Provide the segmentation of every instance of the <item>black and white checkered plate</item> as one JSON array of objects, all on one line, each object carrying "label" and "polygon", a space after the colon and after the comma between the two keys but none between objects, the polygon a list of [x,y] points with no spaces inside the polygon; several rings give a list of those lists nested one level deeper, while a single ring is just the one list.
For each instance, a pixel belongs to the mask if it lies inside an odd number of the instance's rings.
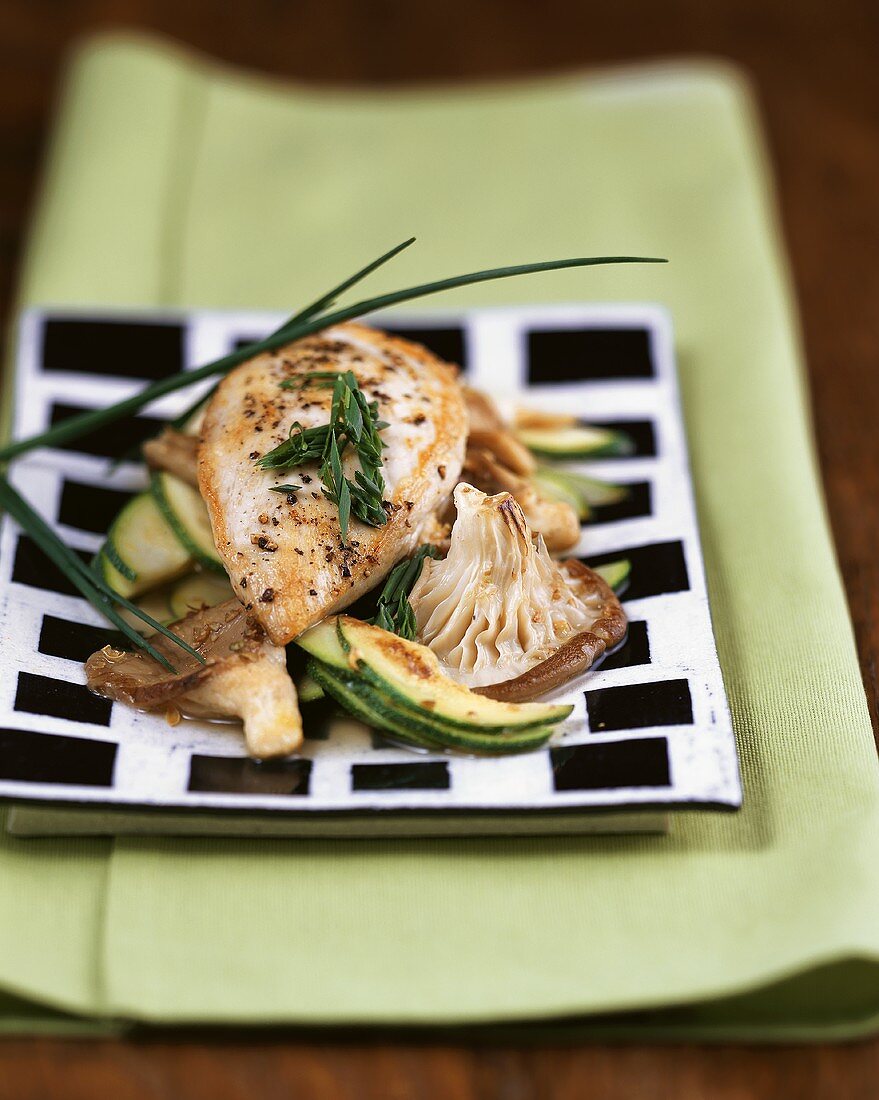
[{"label": "black and white checkered plate", "polygon": [[[215,809],[284,814],[500,812],[518,814],[632,808],[736,808],[741,800],[735,745],[712,632],[677,392],[671,324],[658,307],[592,305],[495,309],[379,318],[378,323],[426,344],[440,355],[463,365],[472,384],[548,411],[573,411],[588,422],[624,429],[636,443],[633,455],[579,464],[582,471],[632,486],[625,504],[596,509],[576,551],[591,564],[627,556],[633,565],[625,602],[630,621],[628,641],[595,670],[554,697],[575,702],[574,717],[547,750],[498,760],[421,754],[390,744],[354,721],[327,718],[326,709],[306,710],[306,741],[301,757],[262,765],[247,760],[236,725],[185,721],[176,726],[89,694],[81,662],[105,641],[102,621],[11,521],[4,522],[0,547],[0,797],[106,807],[149,807],[175,811]],[[21,318],[14,421],[15,436],[29,435],[73,413],[114,403],[155,378],[211,360],[280,323],[275,314],[196,312],[180,314],[31,311]],[[194,398],[190,390],[158,401],[145,412],[57,450],[41,451],[14,464],[13,481],[84,557],[89,557],[121,504],[145,482],[142,467],[131,461],[114,466],[107,460],[129,452]]]}]

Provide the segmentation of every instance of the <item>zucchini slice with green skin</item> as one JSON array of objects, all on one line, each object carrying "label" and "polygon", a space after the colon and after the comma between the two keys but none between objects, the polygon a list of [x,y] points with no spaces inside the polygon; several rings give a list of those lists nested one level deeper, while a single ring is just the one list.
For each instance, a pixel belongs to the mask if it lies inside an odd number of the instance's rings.
[{"label": "zucchini slice with green skin", "polygon": [[417,747],[433,749],[439,747],[437,743],[420,739],[413,730],[403,726],[390,710],[376,706],[374,701],[365,697],[362,682],[352,674],[348,674],[312,658],[307,664],[307,672],[324,692],[332,698],[351,715],[373,728],[390,732],[401,739]]},{"label": "zucchini slice with green skin", "polygon": [[591,507],[599,507],[618,503],[626,499],[630,491],[629,485],[608,482],[554,467],[541,465],[533,475],[534,480],[551,495],[555,493],[561,498],[568,499],[572,498],[582,503],[588,513]]},{"label": "zucchini slice with green skin", "polygon": [[601,576],[608,585],[617,593],[627,585],[631,572],[631,563],[627,558],[598,566],[592,567],[594,572]]},{"label": "zucchini slice with green skin", "polygon": [[577,474],[564,475],[570,477],[589,506],[598,507],[619,503],[627,498],[631,490],[628,485],[611,483]]},{"label": "zucchini slice with green skin", "polygon": [[129,599],[178,576],[190,566],[191,558],[170,527],[152,495],[147,492],[137,495],[123,507],[111,526],[104,548],[99,552],[96,565],[106,583],[122,596]]},{"label": "zucchini slice with green skin", "polygon": [[184,617],[192,611],[207,607],[213,607],[232,598],[233,594],[229,580],[213,572],[201,572],[185,578],[172,588],[168,598],[168,606],[175,621]]},{"label": "zucchini slice with green skin", "polygon": [[299,702],[303,704],[314,702],[325,697],[325,692],[321,686],[310,673],[306,672],[302,676],[296,683],[296,689]]},{"label": "zucchini slice with green skin", "polygon": [[318,659],[321,663],[350,674],[352,670],[347,654],[340,642],[336,627],[338,617],[332,616],[308,629],[295,639],[295,643],[311,656]]},{"label": "zucchini slice with green skin", "polygon": [[347,616],[338,616],[337,627],[340,641],[358,675],[390,700],[399,710],[447,730],[486,734],[519,731],[555,725],[572,714],[573,706],[532,703],[506,703],[476,694],[442,674],[437,656],[428,648]]},{"label": "zucchini slice with green skin", "polygon": [[592,513],[588,503],[575,487],[569,483],[565,476],[556,476],[556,472],[546,467],[539,467],[532,476],[532,481],[542,494],[554,500],[569,504],[574,510],[581,521],[587,521]]},{"label": "zucchini slice with green skin", "polygon": [[391,733],[399,739],[430,749],[450,749],[483,755],[504,755],[531,751],[544,745],[553,733],[552,725],[493,733],[468,731],[446,727],[434,722],[429,715],[416,716],[397,707],[394,700],[384,695],[356,673],[344,672],[312,659],[309,663],[309,671],[331,696],[351,713],[369,725]]},{"label": "zucchini slice with green skin", "polygon": [[153,474],[150,489],[158,507],[176,536],[189,555],[204,566],[218,572],[225,572],[214,542],[207,507],[196,489],[167,471],[160,471]]},{"label": "zucchini slice with green skin", "polygon": [[622,432],[588,425],[579,425],[566,428],[544,429],[519,429],[516,433],[519,440],[537,456],[556,460],[592,457],[607,457],[630,454],[634,448],[631,439]]}]

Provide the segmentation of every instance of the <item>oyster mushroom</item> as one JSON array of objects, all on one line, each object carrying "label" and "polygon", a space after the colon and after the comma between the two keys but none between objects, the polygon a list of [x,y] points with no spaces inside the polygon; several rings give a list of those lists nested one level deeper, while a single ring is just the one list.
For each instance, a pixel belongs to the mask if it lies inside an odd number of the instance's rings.
[{"label": "oyster mushroom", "polygon": [[491,452],[503,465],[514,473],[523,476],[528,476],[534,473],[537,464],[532,454],[513,434],[494,402],[486,394],[465,385],[463,389],[469,420],[468,448],[479,448]]},{"label": "oyster mushroom", "polygon": [[86,663],[87,684],[92,691],[143,710],[179,713],[202,718],[241,717],[248,750],[253,757],[262,758],[287,755],[299,747],[302,740],[302,726],[295,688],[287,673],[284,649],[272,645],[259,623],[235,598],[217,606],[194,611],[173,625],[175,633],[205,657],[204,665],[161,634],[151,636],[151,644],[179,670],[173,674],[145,652],[124,652],[105,647],[92,655]]},{"label": "oyster mushroom", "polygon": [[418,640],[432,649],[454,678],[486,695],[507,701],[521,701],[539,696],[587,670],[598,657],[624,639],[627,619],[614,593],[599,576],[577,561],[554,562],[541,536],[534,539],[519,503],[507,492],[489,496],[465,482],[455,488],[456,518],[446,559],[427,561],[409,597],[417,622]]},{"label": "oyster mushroom", "polygon": [[461,479],[489,494],[508,491],[519,503],[532,530],[542,535],[549,550],[555,554],[573,548],[580,536],[580,522],[577,512],[569,503],[546,496],[534,480],[537,464],[532,454],[516,437],[492,399],[480,391],[464,386],[463,390],[470,424]]},{"label": "oyster mushroom", "polygon": [[467,482],[488,494],[506,492],[512,495],[519,505],[531,530],[542,535],[548,550],[557,553],[569,550],[578,542],[580,535],[580,520],[574,508],[565,501],[554,500],[544,495],[530,478],[521,476],[506,466],[489,450],[470,446],[469,441],[462,473]]}]

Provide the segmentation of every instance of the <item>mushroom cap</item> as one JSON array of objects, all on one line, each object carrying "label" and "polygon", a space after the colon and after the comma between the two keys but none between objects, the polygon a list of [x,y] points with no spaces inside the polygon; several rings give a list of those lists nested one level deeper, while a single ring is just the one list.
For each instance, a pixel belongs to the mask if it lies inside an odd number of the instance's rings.
[{"label": "mushroom cap", "polygon": [[454,677],[470,687],[483,688],[519,678],[549,660],[567,643],[589,632],[595,640],[579,644],[577,659],[556,660],[552,680],[531,677],[528,688],[534,695],[558,685],[560,668],[579,672],[625,634],[625,617],[615,596],[598,576],[576,562],[560,564],[552,560],[541,537],[534,539],[518,502],[507,492],[490,496],[463,482],[455,490],[456,519],[446,559],[427,560],[410,596],[420,640],[434,651]]},{"label": "mushroom cap", "polygon": [[241,717],[250,754],[259,758],[285,755],[295,750],[302,741],[302,727],[295,689],[287,673],[284,649],[272,645],[261,626],[235,598],[215,607],[195,610],[174,624],[174,632],[203,656],[203,664],[162,635],[153,635],[149,642],[178,669],[172,673],[144,651],[127,652],[105,647],[89,657],[85,667],[88,686],[93,692],[144,710],[174,710],[192,717]]}]

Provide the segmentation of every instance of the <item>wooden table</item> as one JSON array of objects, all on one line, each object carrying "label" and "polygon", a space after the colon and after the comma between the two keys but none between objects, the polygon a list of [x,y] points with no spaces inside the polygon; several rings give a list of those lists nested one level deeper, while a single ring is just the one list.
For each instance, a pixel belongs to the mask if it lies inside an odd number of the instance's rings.
[{"label": "wooden table", "polygon": [[[802,312],[822,472],[840,559],[852,610],[865,685],[875,723],[879,693],[876,668],[879,651],[879,227],[879,6],[872,0],[621,0],[600,6],[569,0],[455,0],[423,5],[382,0],[323,0],[285,4],[264,0],[220,4],[187,0],[0,0],[0,294],[7,307],[64,49],[75,35],[98,28],[132,26],[162,31],[234,62],[306,80],[381,83],[516,75],[680,54],[719,54],[743,65],[755,79],[778,176],[782,215]],[[799,1098],[837,1096],[850,1100],[879,1096],[879,1042],[794,1048],[657,1046],[501,1049],[340,1036],[318,1039],[301,1035],[192,1033],[121,1042],[22,1040],[0,1042],[0,1100],[14,1097],[151,1098],[353,1098],[357,1100],[590,1097],[614,1100]]]}]

